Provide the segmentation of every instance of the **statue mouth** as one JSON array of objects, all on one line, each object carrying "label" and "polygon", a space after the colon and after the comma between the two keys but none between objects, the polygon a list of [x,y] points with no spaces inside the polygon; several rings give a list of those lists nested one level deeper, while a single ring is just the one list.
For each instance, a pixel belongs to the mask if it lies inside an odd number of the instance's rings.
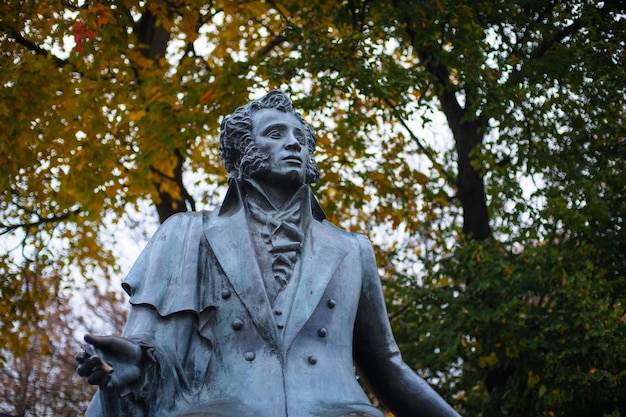
[{"label": "statue mouth", "polygon": [[283,158],[284,161],[289,162],[293,162],[300,163],[300,164],[304,161],[299,156],[291,155]]}]

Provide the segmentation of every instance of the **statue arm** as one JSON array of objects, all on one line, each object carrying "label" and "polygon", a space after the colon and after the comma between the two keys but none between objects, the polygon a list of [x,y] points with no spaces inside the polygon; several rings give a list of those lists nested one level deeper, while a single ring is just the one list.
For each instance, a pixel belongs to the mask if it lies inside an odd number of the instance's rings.
[{"label": "statue arm", "polygon": [[[113,384],[105,384],[90,407],[95,412],[86,414],[90,416],[145,415],[147,403],[153,411],[157,409],[165,411],[184,399],[187,388],[186,370],[193,361],[190,357],[190,353],[197,355],[199,350],[191,337],[197,318],[197,277],[202,215],[198,213],[186,213],[171,218],[160,227],[134,264],[123,285],[130,296],[132,307],[122,337],[140,349],[140,357],[135,364],[139,369],[135,378],[123,378],[117,385],[114,377],[110,378]],[[128,366],[128,370],[134,365],[110,358],[103,354],[102,361],[111,364],[114,370],[112,375],[125,373],[122,367]]]},{"label": "statue arm", "polygon": [[145,305],[134,305],[131,310],[123,336],[139,345],[142,350],[142,359],[140,363],[141,375],[139,379],[131,388],[134,397],[148,404],[155,409],[170,409],[174,407],[175,403],[183,399],[184,394],[188,392],[189,386],[184,366],[187,360],[188,351],[193,347],[193,343],[190,339],[194,328],[194,315],[190,312],[180,312],[167,317],[161,317],[153,307]]},{"label": "statue arm", "polygon": [[[86,415],[86,417],[131,415],[135,416],[154,415],[174,409],[184,400],[189,386],[183,366],[187,352],[184,341],[191,333],[193,317],[190,313],[180,313],[166,318],[160,317],[152,307],[141,305],[132,308],[123,336],[85,337],[93,345],[95,352],[103,362],[112,368],[112,377],[109,383],[101,386]],[[122,353],[116,353],[104,346],[113,343],[123,343],[129,346],[134,346],[140,353],[131,357]],[[115,375],[133,375],[129,379]],[[149,415],[147,405],[151,411]]]},{"label": "statue arm", "polygon": [[459,415],[435,390],[404,363],[390,327],[374,254],[370,243],[365,236],[359,236],[363,273],[363,283],[354,332],[354,361],[361,377],[376,396],[398,417],[422,416],[427,417],[459,417]]}]

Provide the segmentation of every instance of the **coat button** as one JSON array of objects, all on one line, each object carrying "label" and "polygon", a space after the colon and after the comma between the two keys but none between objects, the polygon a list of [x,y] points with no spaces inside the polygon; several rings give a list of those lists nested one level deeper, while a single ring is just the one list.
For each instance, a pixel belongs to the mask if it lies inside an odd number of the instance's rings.
[{"label": "coat button", "polygon": [[308,357],[308,362],[313,365],[315,365],[317,362],[317,357],[312,355]]},{"label": "coat button", "polygon": [[243,328],[243,322],[239,319],[235,319],[232,323],[231,325],[233,329],[237,331]]},{"label": "coat button", "polygon": [[231,295],[231,293],[230,289],[226,288],[224,290],[223,288],[221,295],[222,299],[229,299]]},{"label": "coat button", "polygon": [[318,336],[323,338],[327,336],[328,332],[327,329],[322,327],[323,328],[319,328],[317,332]]},{"label": "coat button", "polygon": [[255,358],[255,353],[253,352],[245,352],[244,355],[244,359],[247,361],[253,361]]},{"label": "coat button", "polygon": [[336,301],[333,299],[329,299],[327,302],[327,306],[332,309],[333,308],[336,306]]}]

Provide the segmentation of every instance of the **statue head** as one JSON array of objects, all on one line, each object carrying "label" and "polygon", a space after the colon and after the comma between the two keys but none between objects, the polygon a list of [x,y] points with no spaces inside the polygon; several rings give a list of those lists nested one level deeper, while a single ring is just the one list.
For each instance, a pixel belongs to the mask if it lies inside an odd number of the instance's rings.
[{"label": "statue head", "polygon": [[305,183],[310,184],[317,182],[320,176],[313,154],[316,146],[315,132],[294,109],[290,100],[282,91],[271,91],[270,93],[235,110],[232,115],[225,117],[221,124],[220,131],[220,144],[219,148],[220,156],[230,178],[238,179],[251,178],[267,173],[270,169],[270,155],[262,151],[256,146],[254,136],[254,115],[262,109],[273,109],[293,116],[302,124],[308,156],[306,163],[306,174]]}]

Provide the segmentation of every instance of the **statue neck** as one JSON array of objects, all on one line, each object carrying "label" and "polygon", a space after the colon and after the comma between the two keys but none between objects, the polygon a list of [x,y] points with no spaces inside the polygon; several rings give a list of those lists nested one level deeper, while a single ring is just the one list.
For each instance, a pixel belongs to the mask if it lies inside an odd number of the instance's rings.
[{"label": "statue neck", "polygon": [[298,184],[282,183],[278,184],[269,182],[262,179],[254,179],[254,181],[265,194],[272,205],[277,209],[281,209],[285,204],[289,202],[302,186],[304,184]]}]

